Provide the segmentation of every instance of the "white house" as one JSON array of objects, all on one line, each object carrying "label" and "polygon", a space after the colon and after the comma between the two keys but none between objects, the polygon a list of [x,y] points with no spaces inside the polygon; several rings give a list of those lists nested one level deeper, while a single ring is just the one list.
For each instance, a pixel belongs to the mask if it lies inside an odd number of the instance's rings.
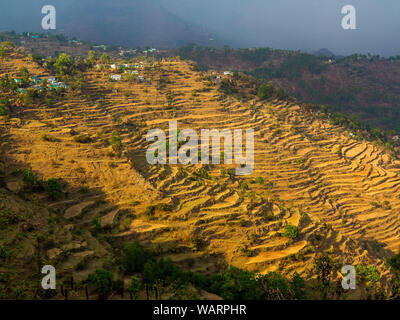
[{"label": "white house", "polygon": [[121,75],[111,75],[111,80],[116,81],[120,81],[121,79]]},{"label": "white house", "polygon": [[139,71],[135,70],[125,70],[125,73],[128,74],[132,74],[139,75]]}]

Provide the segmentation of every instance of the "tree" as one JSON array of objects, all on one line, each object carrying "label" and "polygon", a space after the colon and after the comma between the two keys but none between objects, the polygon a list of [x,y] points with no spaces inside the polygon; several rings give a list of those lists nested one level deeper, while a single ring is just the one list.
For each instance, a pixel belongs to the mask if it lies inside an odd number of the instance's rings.
[{"label": "tree", "polygon": [[23,102],[25,106],[31,106],[33,104],[33,100],[35,95],[36,94],[34,89],[30,88],[28,88],[24,94],[23,97]]},{"label": "tree", "polygon": [[93,67],[93,66],[96,62],[96,56],[95,51],[91,50],[88,54],[87,65],[89,68]]},{"label": "tree", "polygon": [[15,46],[12,42],[8,41],[3,41],[1,44],[2,47],[15,48]]},{"label": "tree", "polygon": [[288,95],[283,88],[279,88],[277,91],[277,97],[280,99],[284,99],[288,97]]},{"label": "tree", "polygon": [[28,84],[29,82],[30,73],[29,72],[27,68],[25,67],[21,67],[19,70],[19,72],[22,78],[24,84]]},{"label": "tree", "polygon": [[273,94],[275,90],[273,83],[271,81],[267,83],[269,84],[261,84],[258,90],[258,95],[260,99],[264,100],[269,98],[272,97]]},{"label": "tree", "polygon": [[128,289],[128,290],[132,295],[135,300],[137,296],[137,295],[140,290],[141,285],[139,279],[137,277],[133,276],[131,279],[131,283]]},{"label": "tree", "polygon": [[258,300],[261,296],[261,292],[258,285],[257,281],[253,273],[249,271],[242,270],[238,268],[232,266],[222,274],[216,275],[211,279],[211,289],[215,291],[225,299],[232,300]]},{"label": "tree", "polygon": [[305,290],[305,283],[303,278],[295,271],[290,281],[290,287],[294,294],[294,298],[298,300],[305,300],[307,296]]},{"label": "tree", "polygon": [[398,273],[400,276],[400,253],[399,253],[388,259],[388,264],[389,264],[391,268],[394,273]]},{"label": "tree", "polygon": [[30,167],[29,169],[25,170],[25,171],[23,175],[23,182],[25,186],[29,188],[34,189],[38,188],[40,186],[40,182],[37,176]]},{"label": "tree", "polygon": [[110,144],[112,145],[114,151],[118,152],[119,151],[122,149],[122,141],[121,137],[117,131],[113,131],[112,134],[112,136],[110,140]]},{"label": "tree", "polygon": [[62,190],[60,185],[58,179],[52,178],[47,181],[47,192],[50,198],[54,200],[59,198],[62,194]]},{"label": "tree", "polygon": [[101,62],[105,64],[109,64],[111,62],[111,58],[109,54],[103,53],[101,57],[100,58]]},{"label": "tree", "polygon": [[315,259],[315,268],[317,272],[317,275],[318,279],[324,287],[328,287],[330,283],[330,278],[333,267],[333,263],[331,258],[330,257],[325,255],[322,255]]},{"label": "tree", "polygon": [[66,75],[71,74],[71,73],[73,69],[73,62],[71,57],[64,53],[62,53],[58,58],[55,63],[54,66],[55,67],[58,74],[62,75]]},{"label": "tree", "polygon": [[9,102],[8,98],[2,98],[4,99],[0,99],[0,116],[6,116],[8,114],[7,110],[10,106],[10,102]]},{"label": "tree", "polygon": [[279,274],[275,272],[269,272],[268,274],[262,275],[257,278],[258,283],[262,290],[263,291],[262,296],[263,299],[274,300],[281,300],[289,298],[289,287],[287,281]]},{"label": "tree", "polygon": [[327,114],[328,112],[328,107],[329,109],[328,105],[324,104],[325,105],[321,105],[320,109],[321,113]]},{"label": "tree", "polygon": [[156,274],[156,268],[155,261],[153,260],[148,260],[143,267],[143,283],[144,283],[146,287],[146,291],[147,299],[149,299],[149,289],[152,289],[154,285],[156,282],[157,275]]},{"label": "tree", "polygon": [[7,111],[4,105],[0,105],[0,116],[4,116],[8,115]]},{"label": "tree", "polygon": [[95,272],[91,273],[88,277],[88,283],[94,287],[96,291],[100,291],[102,294],[106,294],[111,292],[113,288],[113,281],[114,277],[112,273],[106,270],[102,269],[96,269]]},{"label": "tree", "polygon": [[286,237],[291,239],[295,239],[297,238],[299,234],[299,230],[298,227],[290,224],[286,224],[282,233],[281,232],[281,236]]},{"label": "tree", "polygon": [[151,257],[150,252],[144,248],[139,242],[135,241],[131,243],[126,245],[125,245],[122,251],[122,257],[121,261],[123,270],[126,272],[142,272],[145,264]]}]

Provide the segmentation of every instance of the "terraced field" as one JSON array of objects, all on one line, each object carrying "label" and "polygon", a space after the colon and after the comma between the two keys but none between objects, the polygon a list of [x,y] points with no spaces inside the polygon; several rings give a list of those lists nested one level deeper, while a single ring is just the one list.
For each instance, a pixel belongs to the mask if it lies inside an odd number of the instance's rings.
[{"label": "terraced field", "polygon": [[[290,102],[280,101],[263,102],[254,96],[241,100],[232,95],[224,95],[188,62],[172,59],[155,63],[144,71],[145,82],[108,82],[109,71],[86,71],[82,94],[67,92],[67,98],[51,107],[37,106],[15,110],[14,116],[2,124],[3,146],[8,165],[6,172],[7,192],[18,193],[22,176],[14,174],[17,167],[30,167],[42,177],[62,179],[65,198],[57,202],[39,199],[42,206],[48,206],[67,232],[83,230],[83,238],[68,243],[73,254],[63,256],[59,243],[48,249],[46,256],[63,270],[75,270],[78,278],[84,279],[97,266],[113,256],[113,244],[137,239],[158,250],[159,254],[168,257],[192,271],[209,272],[216,270],[222,264],[229,264],[261,273],[273,271],[288,275],[295,271],[312,276],[313,259],[319,252],[327,252],[343,264],[375,265],[383,277],[389,274],[385,259],[398,252],[400,241],[399,161],[394,159],[382,148],[369,142],[354,139],[351,134]],[[146,133],[153,128],[167,129],[169,120],[177,120],[179,129],[255,129],[255,170],[250,176],[232,176],[227,173],[233,165],[148,165],[145,155],[149,144],[146,140]],[[47,77],[47,72],[15,53],[12,58],[2,61],[0,73],[13,75],[24,64],[34,74]],[[286,224],[298,226],[300,235],[294,240],[280,235]],[[122,137],[122,150],[113,149],[109,141],[114,130]],[[101,219],[101,238],[84,230],[92,230],[94,219]],[[40,139],[43,132],[51,136],[53,141]],[[76,138],[82,135],[88,138],[85,142]],[[81,192],[84,186],[88,186],[89,192]]]}]

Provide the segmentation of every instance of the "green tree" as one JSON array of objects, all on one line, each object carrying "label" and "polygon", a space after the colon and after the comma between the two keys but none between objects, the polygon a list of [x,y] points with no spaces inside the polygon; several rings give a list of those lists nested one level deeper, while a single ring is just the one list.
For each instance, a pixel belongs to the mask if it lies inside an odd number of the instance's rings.
[{"label": "green tree", "polygon": [[0,116],[4,116],[8,115],[8,113],[5,107],[5,106],[0,104]]},{"label": "green tree", "polygon": [[288,95],[284,89],[283,88],[279,88],[277,91],[277,97],[280,99],[284,99],[288,97]]},{"label": "green tree", "polygon": [[132,295],[135,300],[136,298],[138,293],[139,293],[141,285],[139,279],[137,277],[133,276],[131,279],[131,282],[129,287],[128,290]]},{"label": "green tree", "polygon": [[284,227],[283,231],[281,234],[281,236],[293,239],[295,239],[297,238],[299,234],[299,230],[298,227],[290,224],[286,224]]},{"label": "green tree", "polygon": [[218,275],[214,275],[211,280],[211,289],[221,295],[224,299],[231,300],[255,300],[260,299],[261,295],[260,289],[253,273],[248,271],[242,270],[238,268],[232,266],[223,273]]},{"label": "green tree", "polygon": [[290,281],[290,287],[292,291],[294,294],[294,298],[298,300],[305,300],[307,297],[305,289],[306,288],[304,279],[295,271]]},{"label": "green tree", "polygon": [[19,70],[20,75],[22,78],[22,82],[23,80],[24,84],[28,84],[29,82],[30,73],[29,72],[27,68],[25,67],[21,67]]},{"label": "green tree", "polygon": [[107,64],[111,63],[111,58],[109,54],[103,53],[101,57],[100,58],[101,62],[105,64]]},{"label": "green tree", "polygon": [[30,188],[34,189],[39,187],[40,186],[40,182],[37,176],[33,171],[32,168],[28,168],[30,169],[25,170],[23,176],[23,181],[24,185]]},{"label": "green tree", "polygon": [[58,58],[55,63],[54,66],[58,74],[63,75],[67,75],[72,73],[73,69],[73,62],[71,57],[64,53],[62,53]]},{"label": "green tree", "polygon": [[58,180],[59,179],[52,178],[47,181],[47,192],[50,198],[54,200],[60,198],[62,194],[62,189]]},{"label": "green tree", "polygon": [[34,89],[30,88],[28,88],[24,94],[23,97],[23,102],[25,106],[31,106],[33,104],[35,93]]},{"label": "green tree", "polygon": [[112,291],[113,287],[113,281],[114,277],[112,273],[106,270],[102,269],[96,269],[95,272],[91,273],[88,277],[88,283],[95,288],[95,290],[99,291],[105,294],[109,293]]},{"label": "green tree", "polygon": [[15,46],[12,42],[8,41],[3,41],[1,44],[2,47],[15,48]]},{"label": "green tree", "polygon": [[280,300],[284,299],[289,298],[289,286],[285,278],[284,278],[279,274],[275,272],[269,272],[268,274],[262,275],[257,278],[258,283],[262,290],[262,298],[269,300]]},{"label": "green tree", "polygon": [[126,245],[125,245],[122,251],[122,256],[121,261],[123,270],[126,272],[142,272],[145,264],[150,258],[151,256],[150,252],[143,247],[139,242],[135,241]]},{"label": "green tree", "polygon": [[258,94],[259,98],[263,100],[271,98],[275,90],[274,85],[271,81],[266,84],[261,84],[258,90]]},{"label": "green tree", "polygon": [[96,62],[96,56],[95,51],[91,50],[88,54],[88,58],[86,62],[88,67],[93,67]]},{"label": "green tree", "polygon": [[113,131],[112,134],[110,141],[110,143],[112,146],[114,151],[120,151],[122,148],[122,141],[121,137],[117,131]]}]

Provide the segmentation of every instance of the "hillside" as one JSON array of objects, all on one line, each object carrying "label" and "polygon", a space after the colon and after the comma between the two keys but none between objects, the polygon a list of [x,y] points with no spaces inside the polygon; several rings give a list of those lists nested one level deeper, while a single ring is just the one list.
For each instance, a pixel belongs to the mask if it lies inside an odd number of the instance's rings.
[{"label": "hillside", "polygon": [[[215,73],[201,73],[192,63],[175,58],[137,61],[139,73],[145,78],[142,82],[121,73],[122,81],[110,81],[109,76],[116,73],[107,65],[101,69],[71,66],[66,58],[61,66],[65,73],[56,75],[69,84],[69,90],[15,93],[7,79],[22,77],[20,67],[26,67],[30,75],[45,78],[53,76],[49,61],[35,61],[13,49],[7,49],[7,54],[1,58],[0,69],[3,109],[8,115],[1,118],[2,181],[0,210],[6,227],[0,230],[1,266],[1,296],[7,298],[33,297],[38,276],[36,267],[44,263],[53,264],[66,287],[72,274],[76,284],[69,297],[84,298],[83,286],[88,276],[100,267],[112,272],[128,286],[130,277],[120,267],[124,245],[137,239],[157,257],[169,258],[181,268],[197,274],[212,275],[231,265],[268,277],[273,271],[289,279],[296,272],[306,279],[309,298],[321,298],[325,289],[329,298],[341,298],[334,288],[341,267],[346,264],[359,265],[364,282],[349,298],[369,298],[394,294],[390,282],[393,276],[387,259],[398,253],[400,224],[399,173],[400,163],[379,143],[366,141],[326,120],[290,99],[260,100],[254,93],[255,83],[243,75],[236,77],[227,76],[220,84]],[[206,128],[255,129],[255,171],[249,176],[232,176],[230,165],[149,165],[146,160],[146,133],[153,128],[167,129],[169,120],[178,120],[178,129],[191,128],[197,131]],[[226,298],[233,297],[211,286],[207,293],[194,281],[194,287],[185,293],[185,297],[216,298],[210,292]],[[328,287],[320,291],[317,263],[326,257],[330,262]],[[50,179],[58,179],[62,193],[51,187]],[[146,299],[146,293],[143,288],[138,298]],[[63,295],[58,292],[54,298],[62,299]],[[369,272],[379,277],[371,280]]]},{"label": "hillside", "polygon": [[278,86],[282,87],[290,94],[301,100],[311,103],[322,104],[327,104],[332,111],[344,113],[349,116],[353,115],[369,126],[399,132],[400,128],[400,61],[399,56],[386,59],[376,56],[357,55],[335,59],[331,57],[317,56],[298,52],[268,49],[212,49],[197,47],[189,45],[173,52],[183,58],[192,60],[199,64],[203,69],[232,70],[241,71],[267,81],[272,81]]}]

